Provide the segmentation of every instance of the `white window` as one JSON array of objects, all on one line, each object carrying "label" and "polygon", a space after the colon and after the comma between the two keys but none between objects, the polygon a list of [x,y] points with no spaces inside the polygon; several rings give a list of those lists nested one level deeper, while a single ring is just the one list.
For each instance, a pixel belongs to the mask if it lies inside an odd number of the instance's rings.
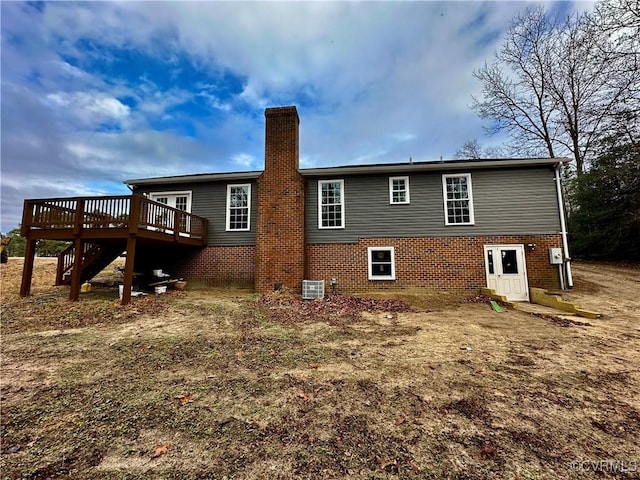
[{"label": "white window", "polygon": [[251,184],[241,184],[239,185],[227,185],[227,198],[226,221],[226,231],[250,231],[250,214],[251,188]]},{"label": "white window", "polygon": [[318,206],[319,228],[324,229],[331,229],[344,228],[345,224],[344,191],[344,180],[336,180],[322,181],[318,181]]},{"label": "white window", "polygon": [[389,177],[389,188],[390,204],[406,204],[410,203],[409,188],[409,176],[405,176],[401,177]]},{"label": "white window", "polygon": [[368,247],[368,276],[369,280],[395,280],[395,272],[394,247]]},{"label": "white window", "polygon": [[471,174],[451,174],[451,175],[442,175],[444,204],[445,225],[474,225],[474,215],[472,191]]}]

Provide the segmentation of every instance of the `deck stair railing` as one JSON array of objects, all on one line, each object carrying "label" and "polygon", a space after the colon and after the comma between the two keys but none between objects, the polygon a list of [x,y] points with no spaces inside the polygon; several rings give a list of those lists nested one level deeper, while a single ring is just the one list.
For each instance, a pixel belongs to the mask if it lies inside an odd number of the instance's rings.
[{"label": "deck stair railing", "polygon": [[[86,281],[91,279],[101,271],[123,252],[124,246],[120,244],[101,244],[88,242],[83,244],[83,255],[81,265],[81,281]],[[56,275],[56,285],[61,285],[70,284],[75,260],[75,246],[72,244],[58,255],[58,263]]]}]

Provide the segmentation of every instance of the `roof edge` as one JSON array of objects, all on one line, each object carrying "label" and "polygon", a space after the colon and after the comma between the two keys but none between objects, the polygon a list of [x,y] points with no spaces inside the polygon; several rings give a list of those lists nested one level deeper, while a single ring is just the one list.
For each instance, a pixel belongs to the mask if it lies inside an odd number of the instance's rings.
[{"label": "roof edge", "polygon": [[329,174],[389,173],[392,172],[413,172],[432,171],[455,170],[472,170],[490,168],[548,166],[567,163],[570,159],[562,157],[556,158],[503,159],[487,159],[421,162],[413,162],[386,164],[354,165],[348,166],[324,167],[301,169],[300,172],[303,176],[319,176]]},{"label": "roof edge", "polygon": [[[304,176],[316,176],[340,174],[393,173],[410,172],[454,170],[473,170],[485,168],[502,168],[507,167],[514,168],[521,167],[550,166],[569,163],[570,159],[563,157],[551,158],[499,159],[484,159],[394,163],[355,165],[309,168],[299,169],[299,173]],[[195,174],[124,180],[124,184],[131,186],[160,184],[199,183],[213,181],[257,179],[264,171],[257,171]]]},{"label": "roof edge", "polygon": [[262,173],[262,171],[250,171],[248,172],[207,173],[162,177],[158,177],[135,179],[126,180],[122,183],[132,186],[159,184],[197,183],[213,181],[238,180],[257,179]]}]

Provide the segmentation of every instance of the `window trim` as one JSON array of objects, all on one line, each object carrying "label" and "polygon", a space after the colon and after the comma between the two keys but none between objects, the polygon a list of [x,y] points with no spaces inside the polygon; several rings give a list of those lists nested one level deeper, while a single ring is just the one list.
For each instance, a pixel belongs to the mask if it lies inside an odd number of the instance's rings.
[{"label": "window trim", "polygon": [[[318,180],[317,194],[318,198],[318,229],[345,229],[345,217],[346,203],[345,198],[344,179],[334,179],[332,180]],[[340,183],[341,199],[341,226],[323,226],[322,221],[322,184],[329,184],[332,183]]]},{"label": "window trim", "polygon": [[[395,247],[391,246],[373,246],[367,248],[368,277],[368,279],[373,281],[380,280],[396,280],[395,271]],[[391,255],[391,275],[383,276],[373,275],[372,268],[373,264],[372,259],[372,251],[380,251],[382,250],[390,251]]]},{"label": "window trim", "polygon": [[[460,174],[443,174],[442,177],[443,199],[444,213],[445,226],[462,226],[475,225],[474,208],[471,173],[462,173]],[[449,221],[447,205],[449,201],[447,195],[447,178],[458,178],[463,177],[467,179],[468,191],[469,213],[469,222],[454,223]]]},{"label": "window trim", "polygon": [[[394,176],[389,178],[389,203],[392,205],[397,205],[410,204],[410,193],[409,180],[409,176]],[[405,184],[405,193],[406,191],[405,201],[399,202],[395,202],[393,196],[393,180],[404,180]]]},{"label": "window trim", "polygon": [[192,191],[188,191],[184,190],[185,191],[171,191],[147,192],[148,198],[153,201],[157,201],[155,197],[172,196],[187,196],[187,209],[185,210],[187,213],[191,213],[192,205]]},{"label": "window trim", "polygon": [[[227,184],[226,203],[226,214],[225,231],[230,232],[235,232],[250,231],[251,227],[251,203],[252,199],[251,194],[251,183],[245,183],[243,184]],[[232,229],[230,225],[231,219],[231,210],[230,201],[231,189],[235,187],[247,187],[247,228],[236,228]]]}]

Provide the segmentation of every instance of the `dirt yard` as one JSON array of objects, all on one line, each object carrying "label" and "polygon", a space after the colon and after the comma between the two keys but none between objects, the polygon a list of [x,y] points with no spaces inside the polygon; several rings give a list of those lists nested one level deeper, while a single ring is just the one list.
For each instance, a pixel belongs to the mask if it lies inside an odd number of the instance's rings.
[{"label": "dirt yard", "polygon": [[398,299],[361,300],[339,297],[323,302],[304,302],[275,294],[261,298],[249,292],[196,289],[137,299],[126,308],[119,305],[116,288],[97,288],[74,303],[67,302],[67,287],[52,287],[56,261],[37,259],[32,298],[17,297],[22,261],[13,258],[1,265],[2,309],[1,437],[0,474],[2,478],[145,479],[284,479],[288,478],[421,479],[639,479],[640,467],[640,269],[579,263],[574,266],[576,287],[563,297],[604,315],[600,320],[579,319],[591,325],[563,327],[552,319],[514,311],[494,313],[481,296],[466,302],[444,295],[407,293]]}]

